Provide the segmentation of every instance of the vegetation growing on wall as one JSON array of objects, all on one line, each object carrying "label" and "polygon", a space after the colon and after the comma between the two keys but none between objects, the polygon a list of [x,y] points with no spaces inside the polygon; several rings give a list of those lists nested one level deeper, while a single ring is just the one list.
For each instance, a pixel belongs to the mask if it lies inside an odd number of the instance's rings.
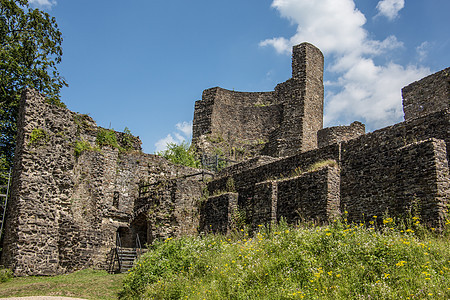
[{"label": "vegetation growing on wall", "polygon": [[96,142],[99,147],[108,146],[119,149],[120,148],[118,144],[116,135],[114,131],[114,130],[109,129],[99,128],[97,133]]},{"label": "vegetation growing on wall", "polygon": [[34,128],[31,133],[30,135],[30,139],[29,144],[32,145],[41,145],[47,143],[49,139],[49,135],[44,129],[38,128]]},{"label": "vegetation growing on wall", "polygon": [[79,140],[81,141],[76,141],[74,144],[74,153],[76,157],[79,157],[84,151],[88,151],[93,150],[95,149],[90,145],[90,143],[84,140]]},{"label": "vegetation growing on wall", "polygon": [[131,132],[128,127],[125,127],[124,131],[124,135],[122,139],[123,146],[124,150],[132,150],[133,148],[133,137]]},{"label": "vegetation growing on wall", "polygon": [[180,144],[170,143],[167,145],[167,149],[163,151],[157,152],[157,154],[167,159],[175,164],[187,166],[188,167],[199,168],[201,164],[197,157],[195,152],[190,146],[187,142],[183,142]]}]

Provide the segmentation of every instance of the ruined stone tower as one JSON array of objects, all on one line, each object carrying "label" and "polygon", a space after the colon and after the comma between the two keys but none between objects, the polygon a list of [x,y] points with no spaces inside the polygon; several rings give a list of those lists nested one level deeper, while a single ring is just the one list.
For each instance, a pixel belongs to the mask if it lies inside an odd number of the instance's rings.
[{"label": "ruined stone tower", "polygon": [[317,131],[323,128],[323,102],[324,98],[323,75],[324,57],[320,50],[307,42],[293,47],[292,62],[292,78],[283,83],[277,85],[275,89],[276,94],[279,101],[283,106],[282,121],[279,128],[272,135],[268,145],[267,154],[274,156],[287,156],[317,148]]},{"label": "ruined stone tower", "polygon": [[262,154],[278,157],[285,156],[317,148],[317,131],[323,128],[323,55],[319,49],[307,42],[293,47],[292,62],[292,78],[283,83],[277,85],[274,91],[268,92],[235,92],[216,87],[203,91],[202,100],[196,102],[195,107],[193,127],[193,144],[201,153],[218,154],[237,160],[241,160]]}]

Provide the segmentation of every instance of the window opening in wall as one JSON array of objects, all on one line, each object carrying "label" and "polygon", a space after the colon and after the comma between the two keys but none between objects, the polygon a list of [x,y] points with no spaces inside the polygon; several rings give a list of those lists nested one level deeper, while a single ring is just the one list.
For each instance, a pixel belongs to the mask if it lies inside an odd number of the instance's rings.
[{"label": "window opening in wall", "polygon": [[119,192],[117,191],[115,191],[113,195],[113,206],[118,209],[119,207]]}]

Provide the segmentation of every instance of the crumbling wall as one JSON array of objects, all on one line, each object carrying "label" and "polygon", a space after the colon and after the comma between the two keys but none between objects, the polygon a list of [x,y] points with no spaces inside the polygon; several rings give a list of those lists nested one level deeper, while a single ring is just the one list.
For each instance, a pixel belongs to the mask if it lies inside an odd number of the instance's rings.
[{"label": "crumbling wall", "polygon": [[270,132],[279,126],[281,118],[281,106],[275,102],[274,92],[235,92],[216,87],[203,91],[202,101],[196,101],[196,109],[194,113],[193,138],[193,142],[199,152],[211,154],[218,154],[236,160],[240,160],[253,156],[261,150],[268,139]]},{"label": "crumbling wall", "polygon": [[348,126],[338,126],[330,127],[322,129],[317,132],[318,146],[319,148],[335,143],[339,143],[353,139],[357,137],[365,134],[365,125],[359,122],[355,121]]},{"label": "crumbling wall", "polygon": [[[144,154],[140,151],[140,141],[131,135],[98,128],[89,116],[76,114],[67,109],[48,104],[43,97],[33,90],[25,90],[22,97],[20,108],[11,200],[8,207],[2,256],[2,264],[13,269],[16,275],[52,275],[88,267],[107,268],[109,252],[116,242],[116,232],[121,228],[129,228],[131,218],[136,211],[135,201],[139,196],[139,184],[177,177],[196,172],[195,169],[173,165],[163,158],[154,155]],[[182,225],[173,228],[176,234],[194,233],[198,223],[198,213],[192,213],[193,202],[201,190],[199,180],[178,184],[179,189],[171,191],[177,207],[168,213]],[[107,133],[118,142],[100,145],[98,140],[101,135]],[[141,230],[131,228],[130,232]],[[187,216],[184,210],[190,212]]]},{"label": "crumbling wall", "polygon": [[219,195],[209,197],[202,203],[201,208],[201,216],[199,228],[199,231],[207,233],[220,233],[224,234],[229,233],[232,229],[233,219],[237,210],[237,193],[227,192]]},{"label": "crumbling wall", "polygon": [[193,143],[198,150],[203,153],[216,153],[238,161],[262,154],[266,154],[275,157],[292,155],[298,152],[305,151],[317,148],[317,131],[323,127],[323,56],[319,49],[308,43],[304,43],[293,48],[292,73],[292,78],[283,83],[278,84],[273,92],[256,92],[250,93],[229,91],[217,87],[203,91],[202,101],[197,101],[195,105],[193,128]]},{"label": "crumbling wall", "polygon": [[406,120],[411,120],[415,118],[422,117],[428,114],[436,112],[450,108],[450,68],[447,68],[438,72],[428,76],[407,86],[402,89],[403,102],[404,118]]}]

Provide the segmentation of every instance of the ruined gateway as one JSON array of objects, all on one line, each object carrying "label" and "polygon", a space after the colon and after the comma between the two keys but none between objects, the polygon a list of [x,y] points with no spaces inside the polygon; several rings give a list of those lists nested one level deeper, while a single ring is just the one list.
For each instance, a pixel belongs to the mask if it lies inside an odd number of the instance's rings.
[{"label": "ruined gateway", "polygon": [[276,86],[274,91],[257,93],[227,91],[217,87],[203,91],[202,100],[196,102],[193,127],[193,144],[199,153],[224,157],[237,162],[212,175],[205,171],[174,165],[159,156],[142,153],[139,139],[126,133],[109,131],[98,127],[90,117],[48,104],[43,96],[32,90],[25,90],[21,100],[11,199],[8,208],[1,264],[11,268],[16,275],[52,275],[90,267],[110,270],[119,236],[122,248],[135,248],[158,239],[204,232],[229,232],[237,221],[246,223],[251,228],[283,219],[290,223],[306,220],[326,223],[347,210],[349,221],[358,221],[386,214],[399,217],[414,213],[431,226],[438,227],[446,220],[450,183],[447,146],[450,142],[450,77],[448,68],[409,85],[402,90],[405,121],[367,134],[363,124],[355,122],[348,126],[323,128],[323,54],[308,42],[293,47],[292,64],[292,78]]}]

